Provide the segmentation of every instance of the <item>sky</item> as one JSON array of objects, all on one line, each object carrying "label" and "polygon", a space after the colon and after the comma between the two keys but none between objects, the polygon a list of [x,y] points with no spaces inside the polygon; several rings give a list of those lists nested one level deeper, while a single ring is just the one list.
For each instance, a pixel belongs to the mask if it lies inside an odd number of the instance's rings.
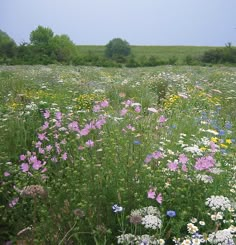
[{"label": "sky", "polygon": [[55,34],[59,35],[63,34],[67,34],[74,43],[80,45],[104,45],[114,38],[121,38],[127,41],[132,45],[180,45],[203,46],[224,46],[229,42],[236,46],[236,0],[0,0],[0,29],[5,32],[18,43],[29,42],[29,38],[31,31],[35,30],[39,25],[51,28]]}]

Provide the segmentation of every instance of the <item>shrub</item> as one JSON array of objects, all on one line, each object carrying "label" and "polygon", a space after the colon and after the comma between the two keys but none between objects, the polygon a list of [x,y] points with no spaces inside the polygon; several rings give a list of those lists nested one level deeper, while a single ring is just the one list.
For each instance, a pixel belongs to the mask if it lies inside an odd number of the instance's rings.
[{"label": "shrub", "polygon": [[125,40],[123,40],[119,38],[114,38],[106,45],[105,52],[105,56],[109,58],[113,59],[119,62],[121,62],[125,61],[125,57],[129,55],[131,53],[131,49],[129,43]]}]

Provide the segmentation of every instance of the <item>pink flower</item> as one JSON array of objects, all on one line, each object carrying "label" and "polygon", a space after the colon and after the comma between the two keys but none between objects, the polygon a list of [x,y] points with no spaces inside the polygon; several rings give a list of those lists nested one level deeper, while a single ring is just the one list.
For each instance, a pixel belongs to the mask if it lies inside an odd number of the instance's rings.
[{"label": "pink flower", "polygon": [[211,156],[208,156],[204,157],[198,158],[195,164],[194,168],[197,170],[208,170],[213,167],[215,166],[215,161],[213,157]]},{"label": "pink flower", "polygon": [[167,165],[169,169],[169,170],[174,171],[176,171],[178,168],[178,164],[175,160],[174,162],[171,162],[167,164]]},{"label": "pink flower", "polygon": [[68,157],[66,152],[61,156],[63,160],[67,160],[67,156]]},{"label": "pink flower", "polygon": [[94,146],[94,142],[92,140],[88,140],[86,143],[86,146],[90,148],[92,148]]},{"label": "pink flower", "polygon": [[10,173],[6,171],[5,173],[4,171],[4,176],[6,177],[10,176]]},{"label": "pink flower", "polygon": [[52,149],[52,146],[51,145],[48,145],[47,144],[46,149],[49,153]]},{"label": "pink flower", "polygon": [[85,136],[89,134],[90,130],[87,128],[83,128],[85,129],[80,130],[80,134],[81,136]]},{"label": "pink flower", "polygon": [[9,202],[9,207],[11,207],[11,208],[15,206],[18,202],[19,201],[19,197],[17,197],[15,198]]},{"label": "pink flower", "polygon": [[135,108],[135,112],[140,113],[141,112],[141,108],[142,107],[138,106]]},{"label": "pink flower", "polygon": [[47,119],[50,117],[50,112],[47,110],[46,110],[43,115],[44,115],[44,118]]},{"label": "pink flower", "polygon": [[44,141],[42,140],[46,139],[46,135],[45,137],[46,133],[41,133],[43,134],[38,133],[38,136],[39,140]]},{"label": "pink flower", "polygon": [[154,157],[150,154],[148,155],[147,155],[144,161],[145,163],[149,163],[152,159]]},{"label": "pink flower", "polygon": [[135,131],[136,130],[134,126],[133,128],[133,126],[129,124],[127,127],[127,129],[132,130],[130,131]]},{"label": "pink flower", "polygon": [[162,204],[163,198],[161,193],[159,193],[156,198],[156,201],[160,204]]},{"label": "pink flower", "polygon": [[188,170],[186,164],[182,164],[182,170],[183,172],[187,172]]},{"label": "pink flower", "polygon": [[93,112],[99,112],[101,108],[100,105],[95,105],[93,108]]},{"label": "pink flower", "polygon": [[56,119],[60,121],[62,118],[62,113],[60,112],[56,112]]},{"label": "pink flower", "polygon": [[153,153],[152,156],[155,160],[156,159],[163,158],[163,154],[159,151],[157,151]]},{"label": "pink flower", "polygon": [[167,121],[167,119],[162,115],[161,117],[160,115],[159,122],[162,123],[163,123]]},{"label": "pink flower", "polygon": [[34,168],[32,169],[39,170],[42,166],[41,161],[39,160],[38,160],[34,162],[32,166]]},{"label": "pink flower", "polygon": [[120,111],[120,115],[123,116],[128,112],[128,110],[124,108]]},{"label": "pink flower", "polygon": [[109,102],[106,100],[105,100],[100,103],[101,107],[103,107],[104,108],[109,106]]},{"label": "pink flower", "polygon": [[155,199],[156,193],[154,192],[156,191],[151,188],[148,192],[147,195],[148,193],[147,197],[151,199]]},{"label": "pink flower", "polygon": [[46,121],[42,127],[42,130],[46,130],[49,126],[49,122]]},{"label": "pink flower", "polygon": [[21,167],[22,172],[28,172],[29,168],[29,167],[28,163],[23,163],[22,162]]},{"label": "pink flower", "polygon": [[27,158],[26,157],[25,155],[20,155],[20,160],[23,161]]},{"label": "pink flower", "polygon": [[183,163],[181,164],[186,164],[188,160],[188,158],[184,155],[186,154],[180,154],[179,157],[179,162]]}]

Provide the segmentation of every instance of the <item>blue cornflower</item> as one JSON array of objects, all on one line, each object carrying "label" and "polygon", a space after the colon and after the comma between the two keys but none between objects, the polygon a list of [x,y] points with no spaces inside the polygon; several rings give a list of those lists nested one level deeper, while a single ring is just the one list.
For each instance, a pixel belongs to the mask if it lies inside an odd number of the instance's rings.
[{"label": "blue cornflower", "polygon": [[135,139],[133,143],[136,145],[140,145],[142,143],[140,141],[136,140]]},{"label": "blue cornflower", "polygon": [[168,210],[166,214],[167,214],[167,216],[171,217],[171,218],[176,216],[176,212],[172,210]]},{"label": "blue cornflower", "polygon": [[221,129],[220,131],[219,129],[219,135],[221,136],[225,135],[225,131]]},{"label": "blue cornflower", "polygon": [[112,206],[113,212],[117,213],[118,212],[122,212],[123,211],[123,207],[119,206],[116,204]]}]

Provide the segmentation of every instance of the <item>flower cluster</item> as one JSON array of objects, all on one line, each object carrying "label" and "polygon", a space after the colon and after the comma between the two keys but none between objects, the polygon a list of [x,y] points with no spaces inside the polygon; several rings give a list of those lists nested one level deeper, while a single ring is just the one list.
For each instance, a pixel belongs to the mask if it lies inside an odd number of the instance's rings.
[{"label": "flower cluster", "polygon": [[117,237],[117,243],[120,244],[125,244],[127,245],[132,244],[142,245],[146,244],[153,245],[164,245],[165,243],[166,242],[162,239],[158,239],[154,236],[153,236],[146,234],[142,235],[138,235],[136,236],[130,233],[128,234],[123,234]]},{"label": "flower cluster", "polygon": [[229,229],[225,229],[223,230],[219,230],[210,234],[209,235],[208,240],[211,244],[215,244],[219,245],[217,244],[226,245],[235,245],[233,238],[233,235],[232,235],[230,230]]},{"label": "flower cluster", "polygon": [[213,211],[218,210],[224,211],[230,208],[231,208],[231,204],[230,200],[226,197],[222,196],[214,196],[214,195],[209,198],[207,198],[205,204],[213,210]]}]

